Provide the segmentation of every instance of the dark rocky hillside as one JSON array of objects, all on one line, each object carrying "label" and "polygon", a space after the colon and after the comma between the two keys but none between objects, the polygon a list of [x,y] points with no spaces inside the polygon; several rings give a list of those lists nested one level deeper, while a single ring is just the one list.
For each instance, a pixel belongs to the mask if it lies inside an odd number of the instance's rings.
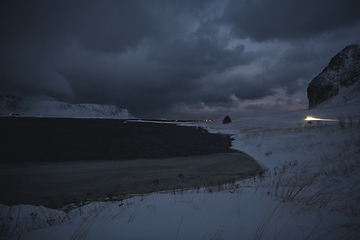
[{"label": "dark rocky hillside", "polygon": [[355,44],[346,47],[340,52],[333,57],[327,67],[318,75],[311,81],[309,85],[307,90],[307,94],[309,101],[309,108],[312,108],[332,98],[338,94],[341,88],[348,88],[356,83],[360,82],[360,46]]}]

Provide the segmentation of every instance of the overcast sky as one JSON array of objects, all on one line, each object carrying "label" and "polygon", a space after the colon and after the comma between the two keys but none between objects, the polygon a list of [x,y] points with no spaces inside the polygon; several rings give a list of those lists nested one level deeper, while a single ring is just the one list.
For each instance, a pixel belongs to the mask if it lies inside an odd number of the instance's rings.
[{"label": "overcast sky", "polygon": [[309,83],[328,63],[333,56],[349,44],[360,43],[360,0],[354,0],[183,0],[97,0],[1,0],[0,5],[1,32],[0,45],[0,91],[20,96],[46,95],[64,101],[75,103],[89,103],[114,104],[121,108],[126,108],[136,117],[190,118],[195,119],[253,116],[307,108],[306,88]]}]

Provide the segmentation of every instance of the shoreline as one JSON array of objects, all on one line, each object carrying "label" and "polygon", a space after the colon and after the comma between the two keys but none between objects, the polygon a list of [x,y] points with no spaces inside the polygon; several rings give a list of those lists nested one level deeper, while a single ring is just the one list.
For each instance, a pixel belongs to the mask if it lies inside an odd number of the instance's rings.
[{"label": "shoreline", "polygon": [[142,159],[123,161],[94,161],[43,163],[4,164],[0,170],[0,180],[7,183],[0,187],[1,192],[8,193],[0,197],[0,202],[8,206],[21,204],[40,205],[56,209],[72,204],[78,205],[81,203],[136,194],[144,194],[161,191],[172,191],[176,189],[186,189],[203,187],[210,184],[233,183],[263,171],[262,167],[252,158],[245,153],[221,153],[186,157],[155,159]]},{"label": "shoreline", "polygon": [[[237,181],[264,170],[252,157],[238,150],[231,149],[231,135],[209,133],[205,128],[143,122],[127,123],[118,120],[86,119],[36,119],[16,118],[17,122],[13,123],[5,122],[2,127],[10,127],[20,135],[13,135],[12,144],[13,151],[17,150],[18,156],[26,158],[15,161],[1,161],[0,180],[5,183],[0,187],[0,191],[8,193],[0,199],[2,204],[11,205],[23,204],[42,205],[53,208],[60,208],[68,204],[83,202],[89,199],[104,199],[110,196],[123,196],[129,194],[143,194],[156,191],[171,190],[181,187],[200,187],[210,182],[215,183],[221,181]],[[95,150],[95,155],[87,159],[83,157],[90,156],[88,150]],[[62,154],[61,158],[49,159],[56,154]],[[72,153],[76,158],[67,159]],[[80,140],[85,141],[79,145],[75,144]],[[99,158],[103,153],[108,157]],[[6,143],[11,146],[11,140]],[[182,174],[184,178],[178,178]],[[38,156],[42,157],[39,162]],[[113,155],[118,158],[112,159]],[[112,150],[112,154],[107,154]]]}]

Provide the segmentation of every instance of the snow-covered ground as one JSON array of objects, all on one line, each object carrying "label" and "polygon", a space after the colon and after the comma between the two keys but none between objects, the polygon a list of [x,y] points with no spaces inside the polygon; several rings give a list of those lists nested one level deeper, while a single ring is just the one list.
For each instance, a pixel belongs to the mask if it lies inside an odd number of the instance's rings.
[{"label": "snow-covered ground", "polygon": [[[350,106],[332,107],[294,112],[276,116],[238,119],[229,124],[218,122],[181,124],[193,126],[201,126],[212,132],[233,134],[233,148],[241,150],[253,157],[269,170],[262,177],[258,176],[239,182],[188,190],[180,189],[175,191],[134,196],[130,198],[113,201],[92,203],[69,211],[63,211],[24,205],[11,207],[0,205],[1,222],[0,233],[3,238],[5,232],[13,236],[7,239],[173,239],[360,239],[360,104],[354,104]],[[303,120],[306,116],[310,116],[328,120],[307,122]]]},{"label": "snow-covered ground", "polygon": [[50,97],[44,96],[40,96],[24,98],[8,95],[0,95],[0,116],[2,115],[6,116],[13,115],[29,117],[61,117],[84,118],[101,118],[124,119],[130,119],[134,118],[128,111],[127,109],[120,109],[113,105],[89,104],[90,103],[74,104],[58,101]]}]

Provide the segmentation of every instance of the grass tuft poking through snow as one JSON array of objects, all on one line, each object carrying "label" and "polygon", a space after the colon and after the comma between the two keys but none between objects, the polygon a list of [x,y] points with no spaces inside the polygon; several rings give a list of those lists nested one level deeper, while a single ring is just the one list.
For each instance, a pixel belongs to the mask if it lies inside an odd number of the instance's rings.
[{"label": "grass tuft poking through snow", "polygon": [[[249,173],[249,178],[236,182],[230,178],[226,181],[209,183],[189,189],[183,187],[182,180],[186,176],[179,174],[179,188],[171,191],[132,196],[118,200],[112,199],[106,202],[94,202],[65,212],[41,207],[23,205],[11,207],[0,205],[0,239],[7,239],[136,239],[302,239],[360,239],[360,126],[354,125],[355,119],[360,119],[358,105],[347,108],[329,109],[290,113],[280,116],[233,120],[231,124],[224,125],[220,122],[203,123],[199,125],[213,132],[233,134],[233,148],[243,151],[253,157],[268,170],[258,175]],[[337,121],[327,122],[303,121],[304,115],[317,113],[321,118],[334,119],[345,115],[349,117]]]}]

